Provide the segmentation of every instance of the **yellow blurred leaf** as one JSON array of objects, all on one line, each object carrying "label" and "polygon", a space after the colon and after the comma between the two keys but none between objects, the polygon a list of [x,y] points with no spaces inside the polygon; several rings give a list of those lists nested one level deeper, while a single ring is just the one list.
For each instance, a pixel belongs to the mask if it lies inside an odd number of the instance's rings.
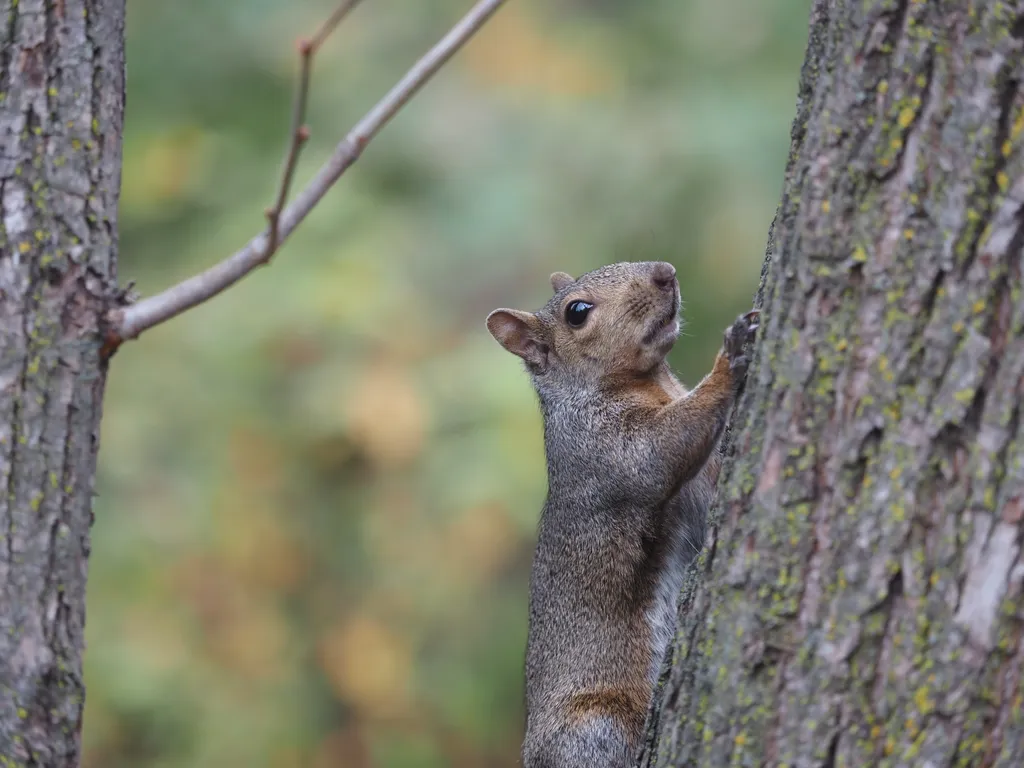
[{"label": "yellow blurred leaf", "polygon": [[406,642],[378,620],[366,615],[356,615],[346,623],[327,633],[320,646],[320,661],[330,683],[338,696],[372,717],[399,717],[409,707],[409,687],[413,668],[411,652]]},{"label": "yellow blurred leaf", "polygon": [[518,87],[535,92],[541,91],[556,96],[581,96],[605,93],[619,87],[616,73],[603,62],[565,47],[548,34],[533,16],[518,5],[510,4],[465,47],[464,62],[476,75],[498,85]]},{"label": "yellow blurred leaf", "polygon": [[182,126],[175,130],[157,134],[149,134],[147,142],[133,152],[133,156],[126,157],[122,174],[122,199],[133,208],[144,209],[156,208],[183,195],[186,188],[202,170],[206,136],[197,126]]},{"label": "yellow blurred leaf", "polygon": [[383,466],[393,466],[413,460],[423,448],[426,433],[427,419],[426,404],[412,381],[410,372],[392,363],[385,362],[371,366],[366,370],[344,403],[344,407],[352,440],[361,446],[372,461]]}]

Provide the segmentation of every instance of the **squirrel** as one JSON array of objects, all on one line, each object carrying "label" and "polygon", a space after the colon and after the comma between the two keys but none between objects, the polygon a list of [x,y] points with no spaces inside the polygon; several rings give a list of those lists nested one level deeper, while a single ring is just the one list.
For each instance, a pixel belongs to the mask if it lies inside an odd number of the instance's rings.
[{"label": "squirrel", "polygon": [[675,626],[678,598],[686,568],[703,546],[706,513],[713,496],[721,459],[718,444],[749,363],[743,349],[757,332],[757,310],[741,315],[727,331],[711,372],[690,392],[675,378],[665,359],[679,335],[680,291],[674,267],[666,262],[623,262],[599,268],[576,279],[561,271],[551,274],[552,298],[537,312],[498,308],[487,317],[487,329],[505,349],[523,359],[538,396],[543,419],[548,482],[530,580],[526,675],[526,728],[521,757],[525,768],[625,768],[633,763],[662,659]]}]

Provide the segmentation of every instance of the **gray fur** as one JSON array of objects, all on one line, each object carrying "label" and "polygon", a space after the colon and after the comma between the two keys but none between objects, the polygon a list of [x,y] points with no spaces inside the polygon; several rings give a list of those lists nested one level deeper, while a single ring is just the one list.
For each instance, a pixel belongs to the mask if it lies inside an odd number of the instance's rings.
[{"label": "gray fur", "polygon": [[[747,366],[741,347],[756,326],[742,318],[726,335],[726,349],[710,375],[690,394],[672,375],[664,359],[678,332],[678,324],[661,327],[680,305],[672,267],[651,262],[615,264],[572,280],[561,272],[551,277],[556,295],[536,314],[498,309],[487,322],[498,341],[525,360],[541,405],[548,472],[548,495],[542,511],[530,585],[529,631],[526,656],[526,731],[522,756],[526,768],[621,768],[631,764],[647,704],[676,619],[677,600],[685,569],[703,545],[705,518],[719,468],[718,444],[737,385]],[[586,328],[569,328],[564,308],[580,297],[596,306]]]}]

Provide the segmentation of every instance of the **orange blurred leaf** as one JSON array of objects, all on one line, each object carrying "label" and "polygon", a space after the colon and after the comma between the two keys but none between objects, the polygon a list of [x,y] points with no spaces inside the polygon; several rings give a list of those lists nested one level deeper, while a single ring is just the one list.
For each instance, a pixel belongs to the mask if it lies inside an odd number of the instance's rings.
[{"label": "orange blurred leaf", "polygon": [[497,504],[484,504],[465,511],[448,530],[445,542],[445,555],[441,561],[449,568],[455,568],[461,581],[483,582],[490,578],[507,563],[516,552],[521,540],[518,530],[509,519],[503,507]]},{"label": "orange blurred leaf", "polygon": [[341,765],[350,768],[368,768],[370,764],[370,753],[364,734],[355,724],[346,728],[332,732],[319,744],[312,761],[312,768],[336,768]]}]

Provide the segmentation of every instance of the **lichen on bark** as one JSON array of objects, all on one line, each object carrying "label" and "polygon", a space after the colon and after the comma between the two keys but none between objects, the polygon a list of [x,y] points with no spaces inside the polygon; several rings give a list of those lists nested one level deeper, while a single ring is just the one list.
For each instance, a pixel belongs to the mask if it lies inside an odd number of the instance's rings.
[{"label": "lichen on bark", "polygon": [[723,468],[708,549],[681,603],[679,626],[639,763],[645,766],[1024,766],[1022,699],[1024,455],[1020,402],[1024,386],[1024,87],[1024,4],[991,0],[821,0],[815,3],[783,198],[772,229],[761,289],[762,335],[735,421],[731,460]]},{"label": "lichen on bark", "polygon": [[123,40],[124,0],[0,0],[0,766],[77,766],[84,694],[82,663],[86,575],[94,477],[105,368],[100,354],[103,317],[116,300],[116,217],[120,175],[124,83]]}]

